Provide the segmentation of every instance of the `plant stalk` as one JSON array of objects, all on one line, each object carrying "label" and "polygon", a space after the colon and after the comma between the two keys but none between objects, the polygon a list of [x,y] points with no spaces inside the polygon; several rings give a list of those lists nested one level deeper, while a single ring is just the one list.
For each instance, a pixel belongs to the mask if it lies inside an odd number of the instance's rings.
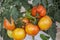
[{"label": "plant stalk", "polygon": [[32,36],[32,40],[34,40],[34,36]]}]

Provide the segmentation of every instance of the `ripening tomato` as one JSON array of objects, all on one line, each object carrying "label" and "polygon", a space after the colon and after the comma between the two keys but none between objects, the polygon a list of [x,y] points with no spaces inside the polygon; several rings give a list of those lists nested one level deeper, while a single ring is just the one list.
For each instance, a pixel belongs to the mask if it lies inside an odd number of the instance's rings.
[{"label": "ripening tomato", "polygon": [[29,23],[29,19],[25,17],[25,18],[22,19],[23,22],[27,24]]},{"label": "ripening tomato", "polygon": [[12,33],[12,31],[11,30],[7,30],[7,33],[8,37],[13,38]]},{"label": "ripening tomato", "polygon": [[35,6],[33,7],[31,13],[32,11],[32,16],[37,17],[35,18],[40,18],[40,16],[37,12],[37,7]]},{"label": "ripening tomato", "polygon": [[11,24],[5,17],[4,19],[4,23],[3,24],[5,29],[10,30],[14,30],[15,28],[14,20],[11,18]]},{"label": "ripening tomato", "polygon": [[30,23],[26,25],[25,30],[27,34],[34,36],[39,32],[39,27],[36,25],[34,25]]},{"label": "ripening tomato", "polygon": [[32,11],[32,16],[37,17],[35,18],[40,18],[46,15],[46,8],[42,5],[37,5],[39,6],[35,6],[33,7],[31,13]]},{"label": "ripening tomato", "polygon": [[38,5],[37,9],[37,13],[38,12],[40,16],[45,16],[46,14],[46,8],[42,5]]},{"label": "ripening tomato", "polygon": [[51,27],[52,23],[52,21],[50,17],[46,15],[46,16],[43,17],[39,20],[38,25],[41,30],[47,30]]},{"label": "ripening tomato", "polygon": [[37,7],[35,5],[32,9],[32,15],[35,16],[36,16],[37,11]]},{"label": "ripening tomato", "polygon": [[12,33],[14,39],[19,40],[21,40],[25,38],[26,34],[24,29],[22,28],[16,28]]}]

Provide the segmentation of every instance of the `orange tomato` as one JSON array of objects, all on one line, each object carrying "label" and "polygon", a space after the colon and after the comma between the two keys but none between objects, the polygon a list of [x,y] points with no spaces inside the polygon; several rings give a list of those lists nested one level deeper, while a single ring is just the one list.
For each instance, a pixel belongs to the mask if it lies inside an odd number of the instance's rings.
[{"label": "orange tomato", "polygon": [[26,25],[25,30],[27,34],[34,36],[39,32],[39,27],[30,23]]},{"label": "orange tomato", "polygon": [[3,24],[5,29],[10,30],[14,30],[15,28],[14,20],[11,18],[11,24],[5,17],[4,20],[4,24]]},{"label": "orange tomato", "polygon": [[51,27],[52,23],[52,21],[50,17],[46,15],[46,16],[43,17],[39,20],[38,25],[39,26],[41,30],[47,30]]},{"label": "orange tomato", "polygon": [[23,18],[22,21],[27,24],[29,23],[29,19],[27,18]]},{"label": "orange tomato", "polygon": [[25,38],[26,34],[23,28],[16,28],[13,32],[12,34],[14,39],[19,40],[21,40]]}]

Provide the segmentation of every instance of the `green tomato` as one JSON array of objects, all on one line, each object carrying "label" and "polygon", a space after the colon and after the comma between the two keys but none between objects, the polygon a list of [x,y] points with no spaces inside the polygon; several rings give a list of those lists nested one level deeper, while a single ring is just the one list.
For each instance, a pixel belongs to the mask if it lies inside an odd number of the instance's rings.
[{"label": "green tomato", "polygon": [[13,38],[12,33],[12,31],[11,30],[7,30],[7,33],[8,37]]}]

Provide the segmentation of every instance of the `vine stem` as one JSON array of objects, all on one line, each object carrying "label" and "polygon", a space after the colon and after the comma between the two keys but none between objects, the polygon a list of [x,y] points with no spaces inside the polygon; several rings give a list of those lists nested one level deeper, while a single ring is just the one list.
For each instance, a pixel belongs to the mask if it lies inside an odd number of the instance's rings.
[{"label": "vine stem", "polygon": [[32,39],[34,40],[34,36],[32,36]]}]

